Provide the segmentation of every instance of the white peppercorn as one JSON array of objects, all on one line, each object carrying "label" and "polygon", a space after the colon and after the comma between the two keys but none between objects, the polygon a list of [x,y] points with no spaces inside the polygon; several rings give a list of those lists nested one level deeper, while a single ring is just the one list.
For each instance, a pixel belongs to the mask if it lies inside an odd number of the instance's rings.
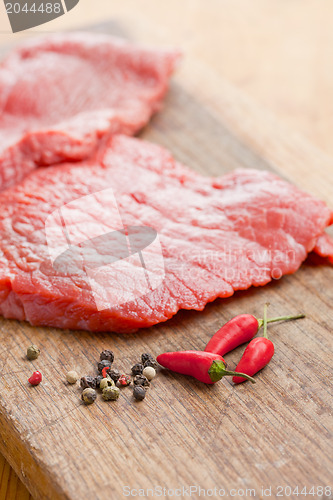
[{"label": "white peppercorn", "polygon": [[75,384],[79,378],[79,376],[77,372],[72,370],[73,371],[69,371],[66,375],[66,379],[69,384]]},{"label": "white peppercorn", "polygon": [[143,377],[144,376],[150,381],[156,376],[156,372],[154,368],[150,366],[146,366],[148,367],[145,367],[142,373]]}]

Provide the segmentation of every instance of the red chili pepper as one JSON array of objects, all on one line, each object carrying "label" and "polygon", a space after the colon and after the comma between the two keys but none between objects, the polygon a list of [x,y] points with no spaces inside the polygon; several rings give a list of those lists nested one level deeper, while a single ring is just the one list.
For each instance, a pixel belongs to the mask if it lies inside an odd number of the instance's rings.
[{"label": "red chili pepper", "polygon": [[35,386],[39,384],[42,380],[42,375],[39,371],[35,371],[28,380],[28,381],[30,384]]},{"label": "red chili pepper", "polygon": [[[264,330],[263,337],[257,337],[250,342],[246,348],[241,359],[236,368],[236,370],[251,376],[255,374],[268,364],[274,355],[274,346],[267,336],[267,303],[264,310]],[[236,384],[246,381],[246,378],[239,376],[234,376],[232,380]]]},{"label": "red chili pepper", "polygon": [[245,374],[226,370],[226,363],[222,356],[216,355],[217,354],[201,351],[179,351],[177,352],[168,352],[161,354],[156,358],[159,364],[172,371],[186,375],[190,375],[207,384],[213,384],[219,380],[224,376],[231,375],[243,376],[255,383],[254,379]]},{"label": "red chili pepper", "polygon": [[[223,356],[240,345],[251,340],[256,334],[263,324],[263,319],[258,319],[249,314],[243,314],[235,317],[229,321],[217,331],[208,343],[204,351],[215,353]],[[285,320],[298,319],[306,316],[303,314],[292,316],[285,316],[268,319],[267,323]]]},{"label": "red chili pepper", "polygon": [[102,369],[102,374],[103,378],[107,378],[107,371],[111,370],[110,369],[110,367],[106,367]]}]

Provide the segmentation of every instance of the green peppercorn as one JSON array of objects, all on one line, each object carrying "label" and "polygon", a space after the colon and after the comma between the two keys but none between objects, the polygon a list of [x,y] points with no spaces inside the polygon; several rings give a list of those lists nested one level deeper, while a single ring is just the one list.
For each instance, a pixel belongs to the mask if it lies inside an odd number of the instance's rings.
[{"label": "green peppercorn", "polygon": [[37,359],[40,354],[40,350],[37,346],[32,344],[32,345],[29,346],[27,350],[27,357],[29,360],[33,360]]},{"label": "green peppercorn", "polygon": [[66,375],[67,382],[70,384],[75,384],[77,381],[79,377],[78,373],[75,371],[69,371]]},{"label": "green peppercorn", "polygon": [[140,375],[136,375],[133,381],[134,385],[138,385],[149,388],[148,387],[150,386],[150,383],[146,376]]},{"label": "green peppercorn", "polygon": [[111,368],[111,363],[112,365],[111,361],[107,360],[103,360],[99,362],[98,363],[98,369],[99,373],[102,373],[102,370],[105,368]]},{"label": "green peppercorn", "polygon": [[102,394],[103,399],[107,401],[112,400],[117,400],[119,397],[120,392],[118,387],[114,386],[108,386],[104,388]]},{"label": "green peppercorn", "polygon": [[146,395],[146,391],[145,390],[141,385],[136,385],[138,386],[135,386],[133,391],[133,395],[136,400],[140,401],[144,399]]},{"label": "green peppercorn", "polygon": [[85,404],[92,404],[96,400],[97,394],[95,390],[89,387],[85,389],[84,389],[82,393],[81,399],[83,400]]},{"label": "green peppercorn", "polygon": [[110,361],[112,364],[114,360],[114,354],[111,350],[107,349],[105,350],[103,350],[100,354],[100,359],[101,361],[106,360]]},{"label": "green peppercorn", "polygon": [[109,378],[102,378],[101,383],[100,381],[99,387],[102,391],[103,390],[107,387],[114,386],[115,384],[112,378],[107,377]]},{"label": "green peppercorn", "polygon": [[142,364],[140,363],[138,363],[134,365],[131,369],[133,376],[142,374],[143,368],[144,368]]},{"label": "green peppercorn", "polygon": [[80,385],[82,389],[91,388],[96,389],[96,378],[92,376],[85,376],[80,379]]},{"label": "green peppercorn", "polygon": [[150,381],[156,376],[156,372],[154,368],[150,366],[148,366],[144,368],[142,375],[144,376]]}]

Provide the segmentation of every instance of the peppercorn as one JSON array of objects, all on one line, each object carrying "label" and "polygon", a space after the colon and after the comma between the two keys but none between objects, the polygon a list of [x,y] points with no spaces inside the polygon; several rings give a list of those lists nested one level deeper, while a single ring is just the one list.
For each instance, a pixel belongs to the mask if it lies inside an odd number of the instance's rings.
[{"label": "peppercorn", "polygon": [[105,350],[103,350],[100,354],[100,359],[101,361],[106,360],[110,361],[112,364],[114,360],[114,354],[111,350],[107,349]]},{"label": "peppercorn", "polygon": [[117,384],[117,386],[127,386],[131,384],[131,377],[128,375],[122,374],[119,378]]},{"label": "peppercorn", "polygon": [[88,388],[96,389],[96,378],[91,376],[85,376],[80,379],[80,384],[81,388],[85,389]]},{"label": "peppercorn", "polygon": [[100,388],[100,383],[101,381],[104,377],[101,375],[99,375],[95,377],[96,383],[96,387],[97,389]]},{"label": "peppercorn", "polygon": [[118,387],[114,386],[108,386],[103,389],[102,396],[104,400],[117,400],[119,397],[120,392]]},{"label": "peppercorn", "polygon": [[136,375],[134,378],[134,385],[138,385],[149,388],[148,387],[150,386],[150,383],[146,376],[140,375]]},{"label": "peppercorn", "polygon": [[92,388],[88,387],[89,388],[85,388],[82,393],[81,398],[84,402],[86,404],[93,404],[96,399],[97,395],[96,391]]},{"label": "peppercorn", "polygon": [[37,359],[40,353],[40,349],[35,345],[33,345],[33,344],[29,346],[27,350],[27,357],[29,360],[33,360]]},{"label": "peppercorn", "polygon": [[136,400],[141,401],[145,398],[146,394],[146,392],[144,388],[140,385],[136,385],[138,386],[135,386],[133,391],[133,395]]},{"label": "peppercorn", "polygon": [[100,382],[99,387],[101,390],[105,390],[103,389],[107,387],[113,386],[115,385],[114,380],[109,377],[105,378],[102,378],[101,382]]},{"label": "peppercorn", "polygon": [[111,378],[115,382],[117,382],[120,377],[121,374],[120,373],[118,369],[112,369],[108,371],[108,373]]},{"label": "peppercorn", "polygon": [[148,359],[144,364],[144,368],[149,367],[151,367],[155,369],[156,370],[158,366],[158,362],[157,364],[156,360],[152,359]]},{"label": "peppercorn", "polygon": [[77,381],[79,377],[78,373],[75,371],[69,371],[66,375],[67,382],[70,384],[75,384]]},{"label": "peppercorn", "polygon": [[138,363],[134,365],[131,369],[132,373],[134,376],[142,374],[143,368],[144,368],[142,364],[140,363]]},{"label": "peppercorn", "polygon": [[107,360],[103,360],[99,362],[98,363],[98,369],[99,373],[102,373],[102,370],[105,368],[111,368],[111,363],[112,365],[111,361]]},{"label": "peppercorn", "polygon": [[35,371],[28,380],[29,383],[34,386],[38,385],[42,380],[42,375],[39,371]]},{"label": "peppercorn", "polygon": [[155,359],[151,354],[147,353],[143,353],[141,356],[141,361],[143,365],[144,365],[146,361],[150,360],[154,360]]},{"label": "peppercorn", "polygon": [[156,376],[156,372],[154,368],[150,366],[148,366],[144,368],[142,375],[144,376],[150,381]]}]

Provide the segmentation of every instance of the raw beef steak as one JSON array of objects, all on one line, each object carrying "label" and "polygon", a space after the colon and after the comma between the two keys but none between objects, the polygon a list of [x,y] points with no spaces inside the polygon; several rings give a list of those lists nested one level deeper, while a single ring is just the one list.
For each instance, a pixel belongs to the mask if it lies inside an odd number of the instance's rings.
[{"label": "raw beef steak", "polygon": [[[325,204],[269,172],[252,170],[238,170],[218,178],[203,177],[176,162],[166,150],[147,142],[124,136],[114,136],[95,159],[77,164],[65,164],[35,171],[20,184],[0,193],[0,228],[2,257],[0,263],[0,312],[5,317],[26,320],[35,325],[48,325],[66,328],[126,332],[167,320],[181,308],[202,310],[207,303],[218,297],[229,297],[237,290],[266,284],[273,278],[295,272],[321,239],[325,228],[332,222],[331,212]],[[136,298],[131,297],[141,286],[143,260],[138,257],[147,243],[145,258],[147,276],[156,280],[145,293],[141,291]],[[108,303],[101,306],[95,300],[98,295],[103,298],[103,285],[109,286]],[[145,242],[139,238],[140,228],[151,228],[145,235]],[[126,237],[133,252],[132,259],[125,243]],[[108,269],[109,275],[104,275],[103,269]],[[161,261],[160,243],[163,255]]]},{"label": "raw beef steak", "polygon": [[90,33],[70,33],[42,37],[25,43],[11,52],[0,66],[0,190],[18,182],[33,168],[66,161],[75,161],[85,159],[95,150],[102,137],[110,133],[134,134],[146,124],[153,113],[159,109],[161,101],[167,89],[168,79],[178,57],[177,53],[141,48],[110,36]]}]

